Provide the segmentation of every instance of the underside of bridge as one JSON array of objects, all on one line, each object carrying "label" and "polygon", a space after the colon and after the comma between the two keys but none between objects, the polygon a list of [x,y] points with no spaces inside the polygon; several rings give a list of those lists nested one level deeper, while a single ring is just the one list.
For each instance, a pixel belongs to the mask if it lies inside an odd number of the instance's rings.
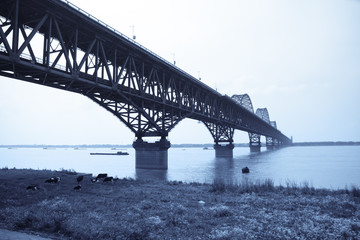
[{"label": "underside of bridge", "polygon": [[[67,1],[57,0],[1,0],[0,5],[0,75],[81,94],[89,98],[113,114],[133,132],[137,139],[133,144],[136,151],[136,168],[167,168],[167,153],[170,143],[167,139],[169,133],[184,117],[201,121],[206,125],[214,139],[216,156],[232,156],[234,129],[250,132],[250,147],[255,144],[260,144],[260,134],[269,137],[268,143],[282,145],[291,143],[289,139],[260,114],[256,114],[248,108],[249,98],[243,97],[236,99],[224,96],[175,66]],[[159,137],[160,141],[153,143],[143,141],[147,137]]]}]

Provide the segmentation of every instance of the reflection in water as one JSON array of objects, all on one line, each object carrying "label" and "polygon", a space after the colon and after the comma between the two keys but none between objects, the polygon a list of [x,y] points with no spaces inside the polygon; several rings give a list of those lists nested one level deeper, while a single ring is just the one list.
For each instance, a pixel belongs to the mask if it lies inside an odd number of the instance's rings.
[{"label": "reflection in water", "polygon": [[[262,149],[264,151],[258,152],[251,152],[244,154],[239,155],[241,156],[235,156],[232,158],[214,158],[214,166],[213,170],[214,172],[213,176],[214,181],[220,180],[228,184],[239,184],[244,182],[253,181],[257,181],[260,177],[262,173],[258,170],[260,166],[264,165],[265,160],[271,158],[271,154],[276,151],[266,151]],[[242,173],[242,168],[247,167],[250,169],[250,173],[246,174]]]},{"label": "reflection in water", "polygon": [[256,159],[264,157],[269,154],[275,153],[275,152],[280,149],[267,149],[265,150],[264,150],[260,152],[253,152],[249,153],[248,157],[250,158],[248,159]]},{"label": "reflection in water", "polygon": [[[212,151],[208,158],[213,160],[206,160],[204,165],[201,164],[202,160],[206,158],[200,154],[185,156],[182,158],[176,157],[177,161],[172,161],[175,159],[171,157],[168,161],[172,163],[168,170],[146,169],[135,169],[135,178],[141,180],[155,180],[166,181],[179,180],[187,182],[191,182],[191,181],[212,183],[219,180],[227,184],[239,184],[243,182],[254,181],[261,179],[272,178],[261,169],[271,162],[272,156],[276,151],[263,148],[261,152],[251,152],[231,157],[212,157],[216,154]],[[250,174],[243,174],[241,169],[245,167],[250,167]],[[190,162],[192,164],[185,165],[186,162]],[[198,175],[198,179],[193,177]],[[181,156],[186,154],[183,153]],[[189,181],[192,177],[193,179]]]},{"label": "reflection in water", "polygon": [[155,180],[166,181],[167,179],[167,170],[149,169],[136,169],[136,179],[141,180]]},{"label": "reflection in water", "polygon": [[214,181],[222,181],[226,183],[233,183],[234,175],[234,161],[233,157],[216,157],[214,161]]}]

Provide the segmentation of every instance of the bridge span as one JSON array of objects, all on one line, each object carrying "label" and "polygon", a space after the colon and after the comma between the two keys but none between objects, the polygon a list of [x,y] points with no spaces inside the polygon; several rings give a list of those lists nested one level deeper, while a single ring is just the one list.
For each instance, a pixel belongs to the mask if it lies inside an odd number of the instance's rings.
[{"label": "bridge span", "polygon": [[[279,131],[275,122],[270,120],[267,108],[254,110],[248,94],[229,96],[221,94],[159,56],[69,2],[65,0],[1,0],[0,5],[0,75],[16,79],[82,94],[109,111],[124,123],[135,135],[137,140],[132,144],[136,151],[136,168],[156,168],[167,169],[167,153],[170,143],[167,139],[169,133],[183,118],[190,118],[203,122],[213,137],[216,156],[232,156],[234,130],[238,129],[249,133],[251,151],[260,151],[260,136],[266,136],[266,146],[271,147],[291,144],[291,140]],[[160,137],[159,141],[151,144],[143,140],[147,137]]]}]

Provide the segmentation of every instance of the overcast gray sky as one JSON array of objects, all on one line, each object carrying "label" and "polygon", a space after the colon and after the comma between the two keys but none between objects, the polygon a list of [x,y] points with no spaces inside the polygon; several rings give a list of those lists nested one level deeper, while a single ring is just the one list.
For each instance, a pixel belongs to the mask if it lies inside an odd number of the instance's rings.
[{"label": "overcast gray sky", "polygon": [[[255,108],[267,107],[270,115],[270,119],[277,121],[278,128],[289,137],[293,136],[295,141],[360,141],[360,0],[225,0],[221,1],[203,0],[183,0],[179,1],[159,0],[133,0],[129,1],[109,0],[96,1],[92,0],[72,0],[71,2],[128,36],[132,35],[132,24],[138,42],[169,61],[176,60],[177,66],[196,77],[200,76],[203,82],[222,93],[228,95],[248,93]],[[114,116],[83,96],[71,93],[7,78],[0,77],[0,144],[130,144],[134,139],[134,134]],[[169,133],[169,138],[172,143],[213,143],[212,137],[203,124],[188,119],[183,121]],[[248,142],[247,132],[235,131],[235,142]]]}]

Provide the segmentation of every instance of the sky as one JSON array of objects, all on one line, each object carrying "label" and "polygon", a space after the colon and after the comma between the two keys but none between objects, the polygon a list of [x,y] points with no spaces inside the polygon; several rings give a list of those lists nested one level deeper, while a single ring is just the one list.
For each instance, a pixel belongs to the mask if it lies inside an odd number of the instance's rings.
[{"label": "sky", "polygon": [[[312,141],[360,141],[360,0],[226,0],[222,1],[206,0],[128,0],[102,0],[100,5],[96,0],[72,0],[71,2],[126,35],[132,36],[132,25],[137,42],[171,62],[176,61],[176,65],[224,95],[249,94],[255,109],[267,107],[271,121],[276,121],[280,131],[297,142]],[[71,93],[0,76],[0,144],[131,144],[135,138],[133,133],[117,118],[82,95]],[[204,124],[185,118],[168,134],[172,144],[187,143],[212,143],[213,139]],[[245,143],[249,141],[247,133],[236,129],[234,139],[235,143]]]}]

